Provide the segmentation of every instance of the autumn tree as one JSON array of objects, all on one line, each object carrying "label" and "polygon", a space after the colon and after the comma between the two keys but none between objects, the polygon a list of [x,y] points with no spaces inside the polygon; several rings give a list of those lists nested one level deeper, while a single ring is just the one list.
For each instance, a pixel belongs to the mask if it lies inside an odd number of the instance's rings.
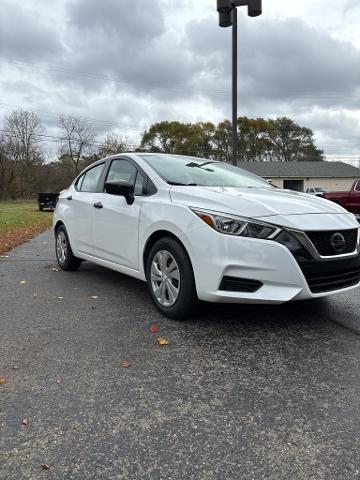
[{"label": "autumn tree", "polygon": [[286,162],[291,161],[319,161],[323,160],[323,151],[315,147],[314,134],[312,130],[308,128],[302,127],[287,117],[282,117],[274,120],[268,120],[268,128],[267,132],[268,142],[268,147],[271,160],[274,160]]},{"label": "autumn tree", "polygon": [[165,121],[151,125],[149,130],[144,133],[141,143],[140,148],[153,152],[189,155],[190,156],[202,156],[208,158],[213,154],[213,139],[215,132],[215,126],[209,122],[200,122],[195,124],[176,122],[169,122]]},{"label": "autumn tree", "polygon": [[218,124],[215,130],[213,138],[214,149],[214,153],[217,159],[226,162],[231,162],[232,150],[232,123],[228,120],[224,120]]},{"label": "autumn tree", "polygon": [[[261,118],[253,119],[245,117],[238,117],[238,161],[321,161],[323,152],[316,148],[312,130],[298,125],[292,120],[285,117],[274,120],[268,120]],[[224,120],[216,126],[211,123],[201,123],[162,122],[154,124],[142,137],[141,148],[150,151],[155,152],[190,155],[208,158],[216,158],[223,161],[230,161],[232,150],[232,125],[228,120]]]}]

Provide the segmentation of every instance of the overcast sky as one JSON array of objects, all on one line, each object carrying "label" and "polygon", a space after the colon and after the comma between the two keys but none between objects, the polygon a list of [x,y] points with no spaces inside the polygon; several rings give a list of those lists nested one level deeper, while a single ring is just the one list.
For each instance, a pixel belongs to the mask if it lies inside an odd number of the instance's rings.
[{"label": "overcast sky", "polygon": [[[26,0],[0,0],[0,115],[4,116],[17,106],[38,112],[51,135],[58,135],[57,114],[67,113],[92,119],[99,141],[107,131],[114,130],[128,137],[130,143],[137,141],[141,132],[154,122],[163,120],[198,121],[218,121],[231,116],[230,80],[231,76],[231,29],[219,29],[215,0]],[[246,16],[246,10],[242,7],[239,20],[239,115],[272,117],[286,115],[315,130],[318,145],[330,156],[360,156],[360,0],[263,0],[263,17],[252,19]]]}]

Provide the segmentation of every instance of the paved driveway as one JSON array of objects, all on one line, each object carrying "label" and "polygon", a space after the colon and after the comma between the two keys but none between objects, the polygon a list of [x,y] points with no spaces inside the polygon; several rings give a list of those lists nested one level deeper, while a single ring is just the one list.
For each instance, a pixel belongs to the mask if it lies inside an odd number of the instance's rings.
[{"label": "paved driveway", "polygon": [[[6,480],[38,479],[211,480],[336,480],[360,478],[360,318],[359,290],[328,300],[274,307],[262,306],[205,306],[200,317],[184,322],[166,320],[152,307],[145,284],[85,262],[77,273],[55,272],[50,265],[55,263],[51,233],[47,232],[12,252],[8,258],[0,259],[0,375],[7,380],[0,388],[0,478]],[[168,339],[169,346],[158,346],[156,336]],[[149,332],[152,324],[158,325],[158,335]],[[120,365],[125,359],[130,363],[129,369]],[[41,464],[47,464],[50,469],[44,471]]]}]

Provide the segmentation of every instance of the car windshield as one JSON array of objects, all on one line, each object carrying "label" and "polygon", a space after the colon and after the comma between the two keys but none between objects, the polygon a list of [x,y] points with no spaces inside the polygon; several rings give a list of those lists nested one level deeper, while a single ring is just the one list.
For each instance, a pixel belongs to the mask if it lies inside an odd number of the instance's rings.
[{"label": "car windshield", "polygon": [[195,157],[160,154],[153,154],[141,155],[140,153],[139,157],[152,167],[157,174],[170,185],[204,186],[223,187],[264,188],[275,188],[261,178],[237,167],[222,162],[212,161]]},{"label": "car windshield", "polygon": [[327,191],[321,187],[315,187],[314,190],[317,192],[324,193]]}]

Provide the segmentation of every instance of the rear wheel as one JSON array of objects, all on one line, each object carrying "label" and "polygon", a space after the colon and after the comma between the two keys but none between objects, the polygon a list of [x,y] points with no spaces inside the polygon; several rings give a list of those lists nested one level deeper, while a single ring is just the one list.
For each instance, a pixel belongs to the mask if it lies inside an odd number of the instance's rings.
[{"label": "rear wheel", "polygon": [[158,309],[167,317],[177,319],[183,319],[189,316],[193,312],[198,302],[194,277],[191,263],[186,251],[179,242],[169,237],[164,237],[156,242],[151,250],[147,260],[146,271],[147,283],[153,300]]},{"label": "rear wheel", "polygon": [[55,237],[56,253],[57,260],[58,264],[63,270],[68,271],[74,271],[78,269],[81,263],[80,259],[74,256],[71,248],[67,232],[64,226],[62,224],[56,231]]}]

